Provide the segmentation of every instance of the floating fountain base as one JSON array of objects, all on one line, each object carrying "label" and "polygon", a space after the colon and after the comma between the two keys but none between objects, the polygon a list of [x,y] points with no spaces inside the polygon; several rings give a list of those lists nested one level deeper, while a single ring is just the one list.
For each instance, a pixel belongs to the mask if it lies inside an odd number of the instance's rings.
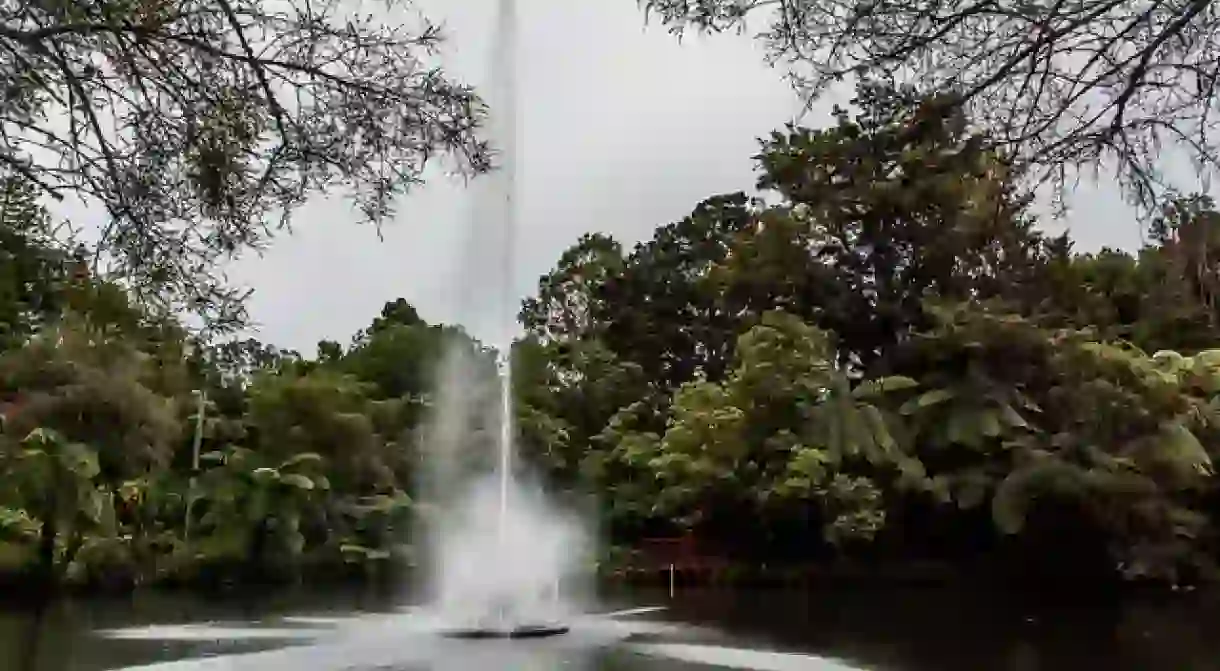
[{"label": "floating fountain base", "polygon": [[543,638],[569,633],[570,627],[565,625],[547,624],[545,625],[523,625],[501,628],[493,628],[477,627],[445,630],[441,634],[448,638],[472,640],[481,639],[520,639]]}]

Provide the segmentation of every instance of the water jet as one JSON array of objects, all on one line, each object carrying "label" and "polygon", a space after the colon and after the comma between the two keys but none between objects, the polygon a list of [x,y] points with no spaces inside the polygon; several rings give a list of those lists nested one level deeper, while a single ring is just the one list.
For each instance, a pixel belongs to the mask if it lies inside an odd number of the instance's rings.
[{"label": "water jet", "polygon": [[[581,523],[552,506],[538,486],[528,487],[514,456],[516,433],[510,334],[515,324],[513,268],[513,247],[517,217],[516,188],[516,31],[515,0],[498,0],[489,85],[491,139],[501,152],[498,169],[477,183],[470,233],[475,244],[495,254],[495,262],[467,260],[465,280],[485,266],[501,274],[492,279],[502,291],[498,308],[506,342],[498,343],[493,378],[487,352],[453,351],[438,389],[438,439],[431,442],[434,456],[446,467],[433,467],[428,485],[446,513],[429,538],[433,553],[433,604],[441,620],[440,635],[461,639],[517,639],[556,636],[570,631],[565,621],[576,614],[563,604],[559,590],[579,564],[577,551],[586,547]],[[496,457],[471,484],[462,478],[461,460],[452,455],[473,448],[485,456],[489,450]]]}]

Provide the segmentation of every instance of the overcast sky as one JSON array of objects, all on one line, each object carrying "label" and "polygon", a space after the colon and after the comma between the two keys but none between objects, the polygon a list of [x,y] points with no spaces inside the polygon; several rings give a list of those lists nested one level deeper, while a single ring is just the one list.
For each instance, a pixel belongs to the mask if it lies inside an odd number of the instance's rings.
[{"label": "overcast sky", "polygon": [[[512,290],[520,297],[532,291],[538,278],[581,233],[608,232],[627,245],[649,236],[655,227],[682,217],[708,195],[751,188],[756,139],[792,119],[799,107],[778,72],[765,67],[760,51],[744,36],[677,40],[659,27],[647,27],[633,0],[519,0],[520,216]],[[440,180],[404,199],[397,221],[385,230],[381,242],[372,229],[357,226],[350,207],[341,201],[317,203],[298,215],[294,235],[278,239],[265,255],[241,260],[232,275],[256,289],[250,308],[261,339],[311,355],[319,338],[347,342],[356,330],[367,325],[385,301],[401,296],[413,303],[428,321],[462,321],[477,335],[495,343],[504,336],[493,310],[460,310],[461,283],[498,297],[502,282],[463,252],[473,193],[459,183]],[[425,12],[448,25],[447,68],[476,85],[484,82],[497,0],[420,0]],[[1077,191],[1069,224],[1080,249],[1138,245],[1138,227],[1114,190],[1104,186]],[[822,125],[833,100],[801,119],[808,125]]]}]

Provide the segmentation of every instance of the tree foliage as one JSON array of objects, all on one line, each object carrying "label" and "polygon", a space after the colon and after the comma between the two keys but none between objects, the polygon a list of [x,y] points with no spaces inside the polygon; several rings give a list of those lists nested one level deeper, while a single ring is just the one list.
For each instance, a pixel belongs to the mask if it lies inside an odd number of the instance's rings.
[{"label": "tree foliage", "polygon": [[[760,142],[758,192],[715,195],[629,250],[601,233],[581,236],[522,305],[524,332],[510,350],[517,468],[530,468],[556,490],[596,494],[611,541],[629,545],[658,534],[692,534],[732,560],[770,565],[816,561],[944,562],[1084,580],[1127,579],[1179,583],[1219,577],[1220,338],[1214,241],[1220,216],[1205,195],[1172,199],[1153,220],[1151,240],[1137,252],[1074,253],[1069,237],[1041,234],[1020,178],[977,125],[943,97],[863,81],[852,112],[837,109],[826,128],[786,127]],[[315,569],[372,570],[388,561],[409,563],[414,519],[448,494],[449,476],[491,467],[501,427],[500,355],[456,326],[429,324],[406,299],[392,300],[347,342],[322,340],[310,355],[249,339],[204,343],[44,237],[38,208],[14,208],[3,247],[16,261],[0,299],[11,337],[0,342],[0,556],[53,584],[288,577]],[[197,471],[191,457],[196,425],[203,457]]]},{"label": "tree foliage", "polygon": [[0,303],[5,311],[0,314],[0,335],[6,348],[20,343],[34,333],[42,320],[55,314],[62,306],[55,304],[57,286],[63,283],[69,268],[69,258],[56,243],[46,210],[39,204],[36,189],[26,181],[11,177],[0,184]]},{"label": "tree foliage", "polygon": [[[1085,579],[1111,576],[1189,581],[1214,570],[1214,390],[1211,379],[1217,336],[1209,245],[1215,217],[1210,201],[1200,196],[1173,200],[1156,219],[1152,241],[1135,256],[1114,250],[1074,255],[1069,238],[1041,235],[1017,173],[951,99],[863,81],[852,113],[837,109],[827,129],[787,128],[764,140],[758,158],[762,199],[739,194],[710,199],[624,256],[608,245],[593,284],[569,282],[595,237],[584,237],[540,285],[540,300],[526,303],[525,322],[536,334],[537,383],[525,393],[532,423],[545,426],[547,463],[559,473],[578,472],[603,494],[612,535],[626,542],[651,529],[688,530],[736,555],[758,559],[875,556],[963,561],[1007,557],[1023,571],[1037,565]],[[561,331],[534,329],[538,305],[575,305],[581,310]],[[580,373],[598,361],[614,364],[593,380]],[[596,395],[602,379],[631,394]]]},{"label": "tree foliage", "polygon": [[101,246],[144,298],[174,297],[167,307],[197,310],[218,327],[241,315],[239,296],[225,287],[212,268],[245,248],[260,247],[313,194],[345,191],[366,220],[379,225],[392,217],[395,198],[420,181],[425,167],[438,153],[457,158],[458,168],[486,168],[486,150],[474,135],[482,110],[472,93],[430,63],[441,38],[440,29],[424,20],[408,27],[402,15],[409,8],[393,2],[381,18],[351,10],[338,1],[274,3],[255,0],[188,2],[63,0],[9,5],[0,10],[0,67],[5,95],[0,107],[0,164],[4,175],[21,178],[50,197],[79,196],[107,211]]},{"label": "tree foliage", "polygon": [[65,323],[41,332],[30,344],[0,354],[0,392],[11,404],[6,412],[6,430],[22,435],[43,427],[52,427],[69,442],[87,445],[96,452],[103,474],[113,482],[167,464],[180,430],[175,400],[169,395],[182,389],[156,389],[159,375],[165,372],[155,369],[151,355],[135,350],[128,341],[105,335],[87,327]]},{"label": "tree foliage", "polygon": [[758,34],[772,64],[787,66],[794,85],[812,97],[850,77],[861,75],[888,82],[916,83],[928,92],[949,92],[979,126],[988,130],[989,144],[1031,169],[1033,178],[1066,184],[1066,170],[1094,170],[1099,164],[1112,166],[1126,190],[1144,205],[1152,205],[1171,188],[1185,186],[1164,165],[1165,148],[1174,147],[1193,159],[1201,174],[1214,178],[1217,166],[1213,116],[1216,109],[1216,55],[1211,47],[1220,29],[1215,8],[1208,2],[1094,0],[1011,5],[985,2],[816,2],[804,0],[776,3],[753,0],[641,0],[639,4],[675,31],[744,29],[751,18],[768,23]]},{"label": "tree foliage", "polygon": [[[249,339],[206,348],[178,331],[145,318],[118,286],[94,280],[54,284],[48,291],[60,310],[44,323],[31,323],[32,336],[0,353],[0,475],[8,486],[0,495],[6,555],[21,558],[9,570],[34,572],[43,584],[137,584],[148,581],[227,578],[283,579],[313,565],[370,567],[391,559],[402,562],[412,500],[405,492],[416,480],[414,436],[431,389],[427,379],[391,376],[399,364],[427,371],[439,353],[439,339],[456,333],[415,320],[386,326],[384,314],[349,348],[319,347],[330,355],[311,360]],[[200,388],[208,393],[201,430],[201,471],[194,471],[190,456]],[[401,299],[387,304],[387,312],[414,313]],[[367,357],[367,349],[390,352],[393,356]],[[403,329],[421,336],[402,340]]]},{"label": "tree foliage", "polygon": [[[744,503],[764,510],[776,500],[812,500],[829,541],[873,536],[885,520],[880,490],[868,475],[852,474],[853,462],[900,469],[906,464],[883,413],[862,394],[853,394],[846,378],[835,364],[832,346],[826,334],[785,313],[771,312],[740,338],[736,350],[736,364],[724,383],[698,382],[685,385],[674,399],[673,419],[647,463],[662,483],[661,509],[690,507],[706,500],[734,506],[734,498],[745,497]],[[876,384],[900,389],[915,382],[898,379],[882,379]]]}]

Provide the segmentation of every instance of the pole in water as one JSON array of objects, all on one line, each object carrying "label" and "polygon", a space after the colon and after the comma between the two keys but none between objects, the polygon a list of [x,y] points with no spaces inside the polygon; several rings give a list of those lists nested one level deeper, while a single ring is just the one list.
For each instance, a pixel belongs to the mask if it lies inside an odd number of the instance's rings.
[{"label": "pole in water", "polygon": [[199,470],[200,451],[204,426],[204,417],[207,401],[206,390],[196,390],[198,397],[198,404],[192,446],[192,469],[189,481],[184,524],[184,541],[190,541],[192,510],[195,498],[196,481]]},{"label": "pole in water", "polygon": [[675,566],[672,562],[669,566],[669,596],[672,600],[675,594]]}]

